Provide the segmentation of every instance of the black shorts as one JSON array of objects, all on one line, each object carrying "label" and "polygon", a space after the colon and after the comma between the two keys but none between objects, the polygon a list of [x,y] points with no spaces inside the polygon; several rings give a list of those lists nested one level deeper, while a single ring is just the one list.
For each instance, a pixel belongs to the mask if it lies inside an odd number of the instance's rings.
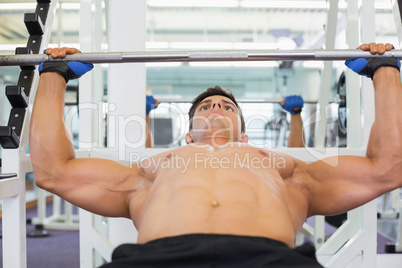
[{"label": "black shorts", "polygon": [[102,268],[108,268],[117,267],[121,268],[130,267],[188,267],[192,268],[217,267],[243,267],[247,268],[252,267],[273,267],[322,268],[315,258],[315,248],[309,243],[295,249],[291,249],[284,243],[274,240],[262,237],[257,237],[211,234],[190,234],[180,236],[170,237],[154,240],[144,244],[124,244],[119,246],[113,251],[112,258],[112,262],[102,266]]}]

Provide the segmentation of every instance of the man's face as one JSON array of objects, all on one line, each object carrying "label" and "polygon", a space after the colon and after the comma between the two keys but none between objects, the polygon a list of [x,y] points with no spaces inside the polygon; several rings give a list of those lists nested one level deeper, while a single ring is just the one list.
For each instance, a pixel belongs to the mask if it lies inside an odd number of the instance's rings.
[{"label": "man's face", "polygon": [[192,138],[192,142],[201,142],[206,138],[210,138],[213,140],[226,139],[229,141],[240,141],[241,133],[241,123],[239,110],[233,102],[229,98],[222,96],[216,95],[205,98],[196,109],[193,120],[193,128],[191,132]]}]

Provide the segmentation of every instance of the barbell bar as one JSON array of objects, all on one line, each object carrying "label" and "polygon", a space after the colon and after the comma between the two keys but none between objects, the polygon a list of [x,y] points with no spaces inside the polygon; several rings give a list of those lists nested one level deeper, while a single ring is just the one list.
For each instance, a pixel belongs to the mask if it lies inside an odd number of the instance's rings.
[{"label": "barbell bar", "polygon": [[62,59],[54,59],[45,54],[28,54],[6,55],[0,55],[0,66],[24,66],[37,65],[45,61],[83,61],[96,64],[99,63],[114,63],[137,62],[171,62],[214,61],[291,61],[299,60],[306,61],[314,60],[315,61],[323,61],[346,60],[356,58],[389,57],[398,58],[402,58],[402,50],[394,50],[385,52],[383,55],[374,55],[367,51],[363,51],[355,49],[353,50],[271,50],[249,51],[232,50],[218,51],[157,51],[135,52],[102,52],[80,53],[69,55]]},{"label": "barbell bar", "polygon": [[[281,102],[284,98],[264,98],[256,99],[250,98],[244,99],[238,98],[236,99],[238,103],[267,103],[272,103],[276,104]],[[165,97],[160,98],[156,96],[153,97],[157,98],[161,103],[175,103],[173,104],[180,103],[190,103],[194,100],[193,99],[187,98],[163,98]],[[316,104],[319,102],[316,100],[304,100],[302,101],[306,104]],[[338,103],[341,101],[337,98],[329,100],[329,103]]]}]

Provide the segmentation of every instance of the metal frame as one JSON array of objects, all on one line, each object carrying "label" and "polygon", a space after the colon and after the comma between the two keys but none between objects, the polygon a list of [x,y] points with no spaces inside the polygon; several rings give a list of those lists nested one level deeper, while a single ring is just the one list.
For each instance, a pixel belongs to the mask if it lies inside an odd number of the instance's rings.
[{"label": "metal frame", "polygon": [[[3,246],[3,267],[7,268],[12,267],[22,268],[27,267],[26,230],[25,173],[33,171],[30,160],[26,153],[28,142],[28,132],[30,120],[30,109],[26,109],[25,119],[23,123],[20,139],[21,141],[18,149],[3,149],[2,154],[3,167],[1,172],[6,173],[16,173],[16,177],[0,180],[0,199],[3,199],[3,216],[2,220],[3,224],[3,236],[2,240]],[[47,46],[51,31],[54,15],[56,10],[57,0],[53,0],[50,4],[45,28],[40,46],[42,50]],[[29,107],[32,107],[39,76],[35,75],[32,82],[32,91],[30,97]]]},{"label": "metal frame", "polygon": [[[126,124],[125,119],[133,115],[140,115],[145,119],[145,94],[146,90],[145,69],[145,64],[125,64],[123,65],[110,65],[108,71],[108,103],[113,105],[114,110],[110,108],[108,122],[108,146],[118,147],[116,159],[124,159],[129,143],[122,142],[122,133],[117,133],[111,130],[115,128],[118,123]],[[81,267],[98,267],[102,260],[110,260],[112,249],[121,243],[136,241],[136,235],[131,221],[112,218],[104,218],[80,209],[80,259]],[[145,13],[146,9],[145,1],[137,1],[123,0],[121,1],[109,1],[107,9],[107,19],[111,22],[108,29],[109,45],[110,50],[135,50],[142,51],[145,47],[145,34],[146,26]],[[92,3],[99,0],[81,0],[80,20],[80,48],[84,51],[91,51],[99,48],[93,47],[93,43],[101,44],[101,40],[94,42],[88,36],[99,36],[93,31],[100,27],[92,27],[93,20],[102,15],[96,14],[100,9],[95,9],[95,15],[91,10]],[[96,89],[96,83],[92,72],[80,79],[80,88],[86,88],[80,92],[80,103],[99,103],[102,99],[94,92],[103,92],[103,85]],[[97,121],[90,113],[84,113],[80,112],[80,140],[91,141],[98,141],[95,136]],[[136,126],[126,125],[125,129],[133,140],[139,139],[142,135],[142,130]],[[120,88],[135,88],[135,90],[128,91],[123,94],[119,93]],[[93,149],[91,144],[83,143],[79,147]],[[122,30],[126,29],[127,25],[131,25],[129,31],[122,34]],[[96,155],[96,150],[91,150],[91,157]],[[130,227],[125,228],[129,221]],[[131,78],[136,74],[136,79]],[[120,8],[124,6],[124,11]]]},{"label": "metal frame", "polygon": [[402,210],[402,206],[401,189],[397,189],[393,191],[392,191],[390,195],[391,195],[392,207],[393,208],[399,212],[398,229],[397,231],[398,235],[395,245],[395,252],[397,253],[401,253],[402,251],[402,215],[401,217]]},{"label": "metal frame", "polygon": [[[376,201],[372,202],[348,212],[347,220],[317,251],[317,258],[327,267],[376,267],[376,224],[370,224],[376,221]],[[363,133],[363,129],[369,133],[374,117],[370,116],[366,116],[367,110],[363,110],[365,118],[363,127],[361,123],[362,113],[360,91],[356,90],[347,90],[348,124],[348,131],[347,144],[348,148],[363,148],[363,144],[361,140]],[[347,44],[353,47],[357,47],[361,39],[365,40],[361,34],[359,24],[362,21],[367,21],[366,17],[370,17],[371,22],[367,24],[362,23],[362,28],[367,27],[372,27],[374,15],[374,1],[365,1],[365,5],[360,7],[358,1],[349,1],[347,12],[347,24],[348,26],[346,34]],[[328,69],[327,77],[324,66],[322,81],[322,86],[319,99],[320,107],[324,107],[328,102],[329,82],[332,70]],[[355,75],[351,76],[348,70],[347,89],[356,89],[361,88],[361,78]],[[322,119],[318,128],[316,140],[318,147],[324,147],[324,139],[326,127]],[[336,26],[332,25],[327,32],[326,46],[332,49],[335,41],[334,37]],[[330,13],[332,5],[336,7],[331,11],[336,13],[338,1],[334,0],[330,2]],[[368,105],[374,103],[374,98],[366,97],[364,104]],[[313,241],[317,244],[317,240],[322,241],[322,232],[320,236],[315,236]],[[337,20],[335,14],[332,14],[332,20],[328,20],[328,24]],[[319,230],[323,230],[324,221],[320,221],[321,226],[318,226]],[[364,89],[369,86],[367,82],[362,84]],[[323,111],[320,118],[326,118]],[[374,40],[372,36],[365,39]],[[366,136],[364,138],[365,144],[367,141]]]}]

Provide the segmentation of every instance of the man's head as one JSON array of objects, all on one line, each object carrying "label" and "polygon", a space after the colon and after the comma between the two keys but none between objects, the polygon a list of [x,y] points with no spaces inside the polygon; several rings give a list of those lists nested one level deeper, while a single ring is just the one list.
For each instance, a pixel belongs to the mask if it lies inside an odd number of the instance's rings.
[{"label": "man's head", "polygon": [[[247,142],[248,140],[245,134],[245,124],[242,112],[234,96],[230,91],[231,90],[224,89],[218,86],[211,88],[209,88],[198,96],[192,101],[192,105],[189,111],[189,132],[186,137],[187,143],[196,142],[198,141],[193,139],[196,131],[198,135],[206,132],[204,128],[214,132],[213,137],[219,136],[219,134],[224,134],[224,132],[230,132],[230,141],[236,141]],[[218,126],[220,122],[222,126]]]}]

